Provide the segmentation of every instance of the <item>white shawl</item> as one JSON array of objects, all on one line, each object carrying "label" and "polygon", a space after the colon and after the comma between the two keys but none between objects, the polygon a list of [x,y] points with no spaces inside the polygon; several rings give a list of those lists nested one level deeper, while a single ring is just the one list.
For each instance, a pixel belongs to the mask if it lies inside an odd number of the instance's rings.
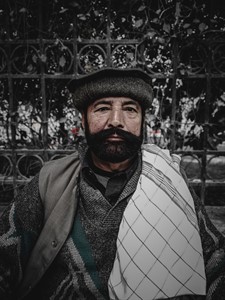
[{"label": "white shawl", "polygon": [[144,300],[163,299],[184,295],[206,295],[206,284],[204,263],[203,259],[202,248],[197,219],[193,200],[189,190],[183,178],[180,173],[180,158],[175,155],[170,156],[169,151],[160,149],[154,145],[147,145],[143,151],[143,160],[142,173],[138,182],[136,191],[130,200],[126,208],[121,222],[117,240],[117,250],[113,268],[108,283],[110,299],[116,299],[123,300],[128,299],[133,300],[140,299]]}]

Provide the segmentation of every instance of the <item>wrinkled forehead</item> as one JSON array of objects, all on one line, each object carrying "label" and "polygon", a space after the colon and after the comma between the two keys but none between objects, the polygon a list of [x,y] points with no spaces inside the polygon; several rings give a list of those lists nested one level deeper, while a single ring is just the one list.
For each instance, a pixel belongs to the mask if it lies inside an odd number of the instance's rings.
[{"label": "wrinkled forehead", "polygon": [[97,99],[92,102],[89,106],[104,105],[117,106],[121,106],[121,107],[125,105],[133,105],[141,108],[141,106],[139,102],[134,99],[127,97],[102,97],[104,98]]}]

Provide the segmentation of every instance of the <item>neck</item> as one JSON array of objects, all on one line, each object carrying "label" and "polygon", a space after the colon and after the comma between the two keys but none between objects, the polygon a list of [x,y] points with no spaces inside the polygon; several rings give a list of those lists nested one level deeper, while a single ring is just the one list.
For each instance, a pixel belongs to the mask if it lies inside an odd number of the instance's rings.
[{"label": "neck", "polygon": [[104,161],[100,159],[93,153],[91,153],[92,160],[94,165],[98,168],[104,171],[109,172],[118,172],[123,171],[129,168],[129,167],[132,163],[132,159],[128,159],[122,162],[118,163],[113,163]]}]

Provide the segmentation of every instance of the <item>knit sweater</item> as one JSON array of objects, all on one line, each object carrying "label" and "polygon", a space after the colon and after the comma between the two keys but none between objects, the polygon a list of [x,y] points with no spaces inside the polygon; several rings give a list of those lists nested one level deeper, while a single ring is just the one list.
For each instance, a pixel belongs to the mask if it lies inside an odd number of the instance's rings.
[{"label": "knit sweater", "polygon": [[[105,198],[84,181],[80,182],[79,206],[72,231],[66,242],[49,268],[36,287],[26,298],[31,300],[58,299],[108,299],[107,282],[114,259],[117,233],[121,217],[127,202],[127,198],[134,189],[138,176],[137,171],[126,186],[115,206],[111,208]],[[28,257],[43,226],[44,210],[38,189],[38,174],[23,190],[9,206],[2,216],[0,222],[0,300],[16,299],[14,292],[21,281]],[[201,202],[196,196],[194,200],[199,224],[206,270],[207,282],[207,300],[217,300],[224,299],[225,291],[225,239],[216,229],[210,221]],[[201,299],[191,297],[187,298],[179,297],[175,299]]]}]

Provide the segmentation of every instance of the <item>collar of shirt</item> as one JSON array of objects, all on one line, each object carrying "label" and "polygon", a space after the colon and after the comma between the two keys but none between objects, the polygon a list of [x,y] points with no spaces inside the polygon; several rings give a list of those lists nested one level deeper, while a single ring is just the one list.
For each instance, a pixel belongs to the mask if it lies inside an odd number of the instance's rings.
[{"label": "collar of shirt", "polygon": [[87,151],[86,155],[83,161],[81,174],[86,181],[94,188],[100,190],[101,192],[110,203],[113,204],[116,202],[127,182],[131,177],[135,171],[137,167],[138,163],[139,155],[134,158],[131,165],[127,170],[119,172],[107,172],[97,168],[93,163],[89,151]]}]

